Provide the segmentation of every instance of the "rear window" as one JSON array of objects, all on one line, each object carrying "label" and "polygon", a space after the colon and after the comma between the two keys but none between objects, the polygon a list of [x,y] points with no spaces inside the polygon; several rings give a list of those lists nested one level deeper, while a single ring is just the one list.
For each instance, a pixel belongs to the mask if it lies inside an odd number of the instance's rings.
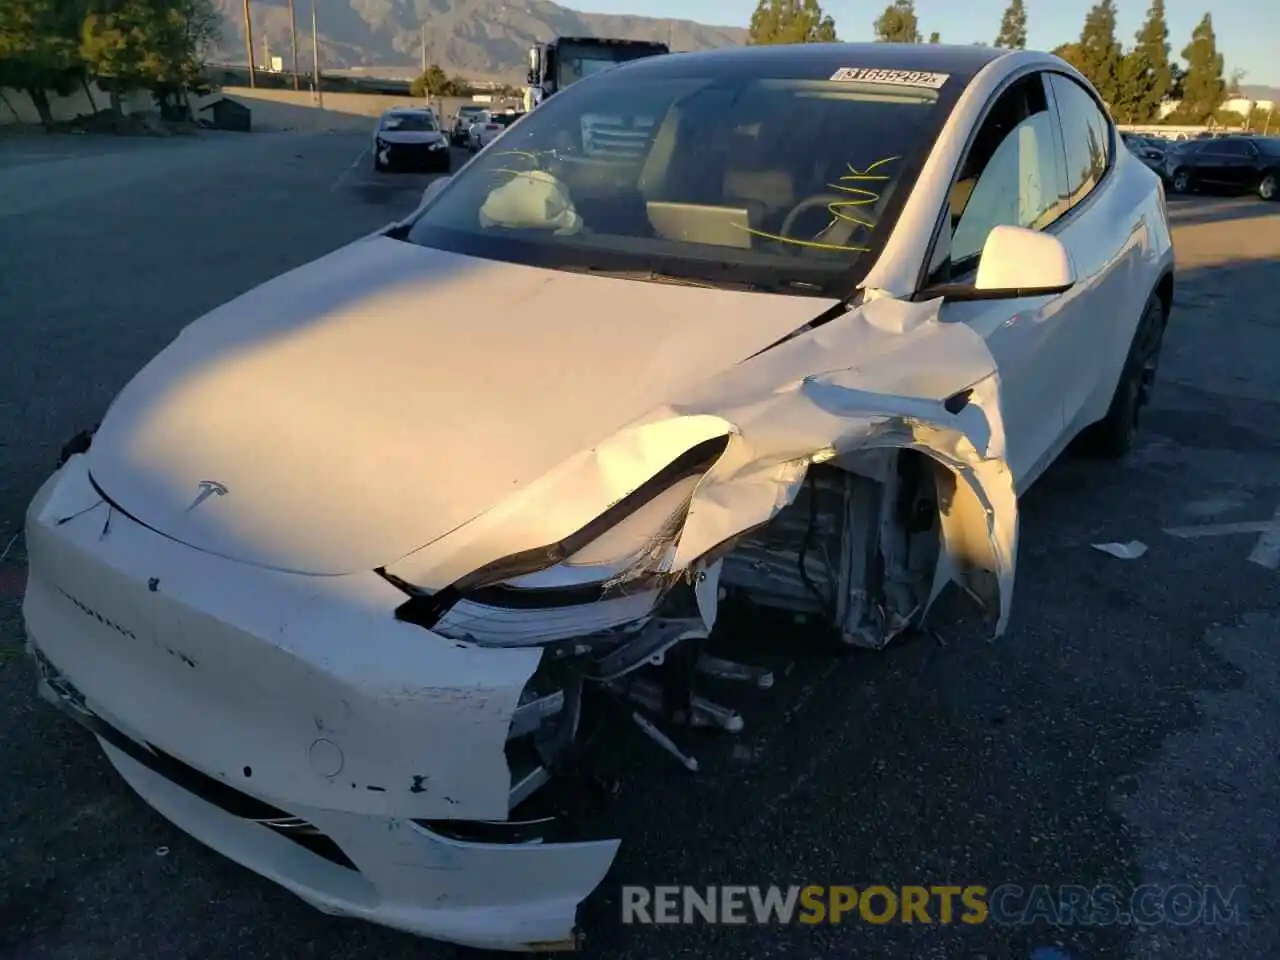
[{"label": "rear window", "polygon": [[521,115],[519,114],[493,114],[488,117],[488,122],[498,124],[505,127],[509,125]]},{"label": "rear window", "polygon": [[1270,156],[1280,156],[1280,138],[1260,138],[1253,141],[1256,147],[1263,153]]},{"label": "rear window", "polygon": [[391,114],[384,117],[382,123],[382,130],[433,131],[437,129],[434,117],[424,114]]}]

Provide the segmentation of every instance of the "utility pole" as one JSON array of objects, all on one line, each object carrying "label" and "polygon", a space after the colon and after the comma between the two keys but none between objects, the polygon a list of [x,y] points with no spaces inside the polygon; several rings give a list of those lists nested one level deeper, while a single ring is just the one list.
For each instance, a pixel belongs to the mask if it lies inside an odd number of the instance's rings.
[{"label": "utility pole", "polygon": [[423,75],[425,75],[428,66],[427,59],[426,32],[426,26],[425,21],[421,24],[420,32],[421,36],[421,66]]},{"label": "utility pole", "polygon": [[250,6],[250,0],[243,0],[243,12],[247,60],[249,75],[249,83],[251,88],[256,87],[255,59],[252,31],[252,24]]},{"label": "utility pole", "polygon": [[323,95],[321,85],[321,74],[318,50],[318,42],[316,8],[316,0],[311,0],[311,20],[314,76],[315,89],[319,108],[323,109]]},{"label": "utility pole", "polygon": [[271,72],[272,66],[269,43],[269,37],[264,33],[263,38],[264,60],[263,67],[267,72]]},{"label": "utility pole", "polygon": [[291,39],[292,67],[294,87],[295,91],[300,90],[300,85],[298,69],[295,5],[293,0],[288,0],[288,6],[291,28]]}]

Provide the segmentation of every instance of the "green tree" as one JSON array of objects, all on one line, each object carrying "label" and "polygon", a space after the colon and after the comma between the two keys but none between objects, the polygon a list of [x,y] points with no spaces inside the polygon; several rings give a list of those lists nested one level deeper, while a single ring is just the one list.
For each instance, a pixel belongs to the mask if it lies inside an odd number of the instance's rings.
[{"label": "green tree", "polygon": [[748,43],[756,45],[835,42],[837,38],[834,20],[824,13],[817,0],[759,0],[751,19]]},{"label": "green tree", "polygon": [[203,56],[217,41],[220,31],[220,19],[210,0],[89,0],[80,29],[79,56],[89,72],[105,81],[110,92],[113,111],[120,112],[120,95],[131,90],[150,89],[162,98],[196,83],[203,68]]},{"label": "green tree", "polygon": [[440,66],[433,64],[428,67],[424,73],[414,79],[411,84],[410,91],[412,96],[420,98],[428,96],[447,96],[452,94],[452,82],[445,72]]},{"label": "green tree", "polygon": [[141,0],[125,0],[119,3],[97,2],[91,6],[82,22],[79,53],[89,72],[104,81],[110,92],[112,109],[117,113],[121,112],[120,95],[144,85],[146,81],[143,63],[151,12]]},{"label": "green tree", "polygon": [[1051,51],[1055,55],[1060,57],[1064,60],[1083,73],[1085,63],[1082,49],[1079,43],[1072,42],[1059,45]]},{"label": "green tree", "polygon": [[934,30],[929,36],[928,42],[931,44],[937,44],[941,43],[940,33]]},{"label": "green tree", "polygon": [[1003,15],[999,33],[994,43],[995,47],[1020,50],[1026,48],[1026,11],[1023,0],[1011,0]]},{"label": "green tree", "polygon": [[1118,86],[1122,57],[1122,48],[1115,36],[1116,12],[1114,0],[1100,0],[1087,14],[1078,44],[1081,63],[1076,66],[1092,84],[1106,103],[1111,104],[1123,98]]},{"label": "green tree", "polygon": [[1224,58],[1217,50],[1211,14],[1207,13],[1193,31],[1191,41],[1182,52],[1182,57],[1187,65],[1183,86],[1183,95],[1176,113],[1180,121],[1191,124],[1205,123],[1221,107],[1226,91],[1226,83],[1223,77]]},{"label": "green tree", "polygon": [[1147,67],[1139,54],[1136,50],[1122,56],[1117,69],[1115,94],[1109,104],[1113,118],[1120,123],[1141,123],[1150,121],[1154,115],[1147,106],[1145,94]]},{"label": "green tree", "polygon": [[922,39],[918,26],[913,0],[894,0],[873,24],[877,42],[920,43]]},{"label": "green tree", "polygon": [[1146,19],[1136,36],[1136,45],[1126,58],[1123,70],[1125,97],[1136,122],[1149,122],[1157,118],[1161,104],[1170,93],[1172,74],[1169,56],[1168,30],[1166,21],[1164,0],[1152,0]]},{"label": "green tree", "polygon": [[83,80],[83,68],[77,55],[77,32],[79,16],[73,5],[62,0],[0,0],[0,86],[21,89],[29,95],[46,129],[53,129],[53,119],[48,97],[49,90],[66,94]]}]

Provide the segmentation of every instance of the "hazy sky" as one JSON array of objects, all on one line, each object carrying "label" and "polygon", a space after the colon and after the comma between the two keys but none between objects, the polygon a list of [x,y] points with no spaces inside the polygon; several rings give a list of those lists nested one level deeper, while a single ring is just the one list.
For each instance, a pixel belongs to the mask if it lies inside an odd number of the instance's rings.
[{"label": "hazy sky", "polygon": [[[1208,8],[1212,10],[1219,49],[1226,58],[1228,75],[1233,67],[1246,71],[1245,82],[1280,87],[1280,0],[1231,0],[1210,5],[1209,0],[1165,0],[1172,52],[1175,57],[1190,40],[1190,33]],[[944,42],[994,41],[1007,0],[916,0],[915,5],[922,35],[939,30]],[[710,24],[747,26],[756,0],[561,0],[567,7],[592,12],[622,13],[688,19]],[[1086,13],[1094,0],[1024,0],[1028,13],[1028,46],[1047,50],[1078,36]],[[873,39],[872,23],[889,0],[825,0],[822,7],[835,19],[839,38],[852,41]],[[1118,38],[1129,45],[1145,14],[1150,0],[1119,0]]]}]

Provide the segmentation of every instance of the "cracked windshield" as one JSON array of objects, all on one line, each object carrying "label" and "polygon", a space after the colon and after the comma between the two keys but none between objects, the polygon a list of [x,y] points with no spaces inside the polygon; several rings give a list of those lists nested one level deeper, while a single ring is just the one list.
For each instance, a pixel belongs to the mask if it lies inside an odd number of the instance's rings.
[{"label": "cracked windshield", "polygon": [[556,268],[664,272],[710,283],[730,281],[792,293],[829,293],[880,242],[893,212],[892,200],[931,143],[940,122],[937,90],[845,79],[848,70],[830,79],[746,76],[650,76],[624,69],[573,85],[527,115],[462,171],[415,223],[409,241],[484,257]]}]

